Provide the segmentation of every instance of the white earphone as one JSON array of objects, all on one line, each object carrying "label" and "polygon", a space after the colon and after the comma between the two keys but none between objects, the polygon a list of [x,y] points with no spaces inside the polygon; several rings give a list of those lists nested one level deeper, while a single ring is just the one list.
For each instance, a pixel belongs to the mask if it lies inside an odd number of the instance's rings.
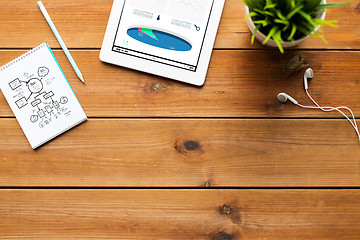
[{"label": "white earphone", "polygon": [[309,78],[313,78],[314,74],[312,69],[310,68],[309,68],[305,71],[304,76],[304,86],[305,90],[308,90],[308,83],[307,79]]},{"label": "white earphone", "polygon": [[[360,135],[357,124],[356,123],[355,117],[351,109],[345,106],[333,107],[327,106],[323,107],[318,104],[310,95],[308,91],[308,78],[313,78],[314,74],[312,69],[310,68],[309,68],[305,71],[304,76],[304,87],[305,91],[310,99],[316,106],[305,106],[300,104],[293,98],[289,95],[285,93],[279,93],[277,97],[280,102],[284,103],[288,100],[294,104],[300,107],[305,108],[315,109],[319,109],[326,112],[333,111],[337,111],[340,113],[350,122],[358,136],[360,142]],[[349,111],[352,117],[352,120],[342,111],[339,109],[345,109]]]},{"label": "white earphone", "polygon": [[292,102],[293,104],[298,105],[298,102],[293,98],[287,94],[285,93],[279,93],[277,97],[280,102],[284,103],[288,100]]}]

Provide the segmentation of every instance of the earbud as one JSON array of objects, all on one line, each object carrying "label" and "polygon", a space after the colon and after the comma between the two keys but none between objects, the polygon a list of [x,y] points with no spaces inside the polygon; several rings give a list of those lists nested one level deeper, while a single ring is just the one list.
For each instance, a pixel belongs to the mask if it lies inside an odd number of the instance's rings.
[{"label": "earbud", "polygon": [[283,103],[287,101],[288,100],[292,102],[293,104],[298,105],[298,102],[293,98],[287,94],[285,93],[279,93],[277,97],[279,101]]},{"label": "earbud", "polygon": [[310,68],[309,68],[305,71],[304,76],[304,86],[305,90],[308,90],[308,83],[307,79],[309,78],[313,78],[314,74],[312,69]]},{"label": "earbud", "polygon": [[[319,109],[326,112],[334,111],[334,110],[339,112],[340,113],[350,122],[356,133],[360,142],[360,134],[356,121],[355,117],[351,109],[345,106],[336,107],[332,107],[326,106],[324,107],[319,105],[310,95],[308,91],[308,83],[307,79],[309,78],[313,78],[314,74],[312,69],[310,68],[309,68],[305,71],[304,76],[304,85],[305,91],[308,96],[310,99],[316,106],[307,106],[300,104],[293,98],[287,94],[285,93],[279,93],[277,97],[279,101],[283,103],[287,101],[288,100],[292,102],[294,104],[300,107],[310,109]],[[349,111],[351,115],[352,119],[352,121],[344,112],[340,109],[344,109]]]}]

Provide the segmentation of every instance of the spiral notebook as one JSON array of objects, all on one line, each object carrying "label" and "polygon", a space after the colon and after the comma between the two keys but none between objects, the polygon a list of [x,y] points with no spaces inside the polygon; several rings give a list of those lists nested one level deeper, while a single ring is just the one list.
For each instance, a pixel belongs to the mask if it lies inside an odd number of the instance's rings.
[{"label": "spiral notebook", "polygon": [[68,82],[53,53],[48,45],[43,43],[0,68],[0,88],[12,110],[31,146],[34,149],[38,147],[75,126],[87,120],[87,118],[80,104]]}]

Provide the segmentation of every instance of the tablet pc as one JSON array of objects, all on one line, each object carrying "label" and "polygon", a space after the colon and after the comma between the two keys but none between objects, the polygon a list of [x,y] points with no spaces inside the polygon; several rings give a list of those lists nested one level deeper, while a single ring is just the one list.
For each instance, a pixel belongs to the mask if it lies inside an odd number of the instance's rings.
[{"label": "tablet pc", "polygon": [[142,71],[180,81],[200,86],[204,83],[213,47],[224,4],[225,0],[114,0],[100,54],[101,61]]}]

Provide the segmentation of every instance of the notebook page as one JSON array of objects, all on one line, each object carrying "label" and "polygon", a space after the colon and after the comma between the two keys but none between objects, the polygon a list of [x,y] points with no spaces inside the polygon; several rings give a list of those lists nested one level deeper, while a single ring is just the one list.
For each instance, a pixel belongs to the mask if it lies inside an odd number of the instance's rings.
[{"label": "notebook page", "polygon": [[50,48],[45,43],[26,53],[0,69],[0,87],[15,116],[26,136],[29,142],[34,149],[46,142],[87,119],[85,114]]}]

